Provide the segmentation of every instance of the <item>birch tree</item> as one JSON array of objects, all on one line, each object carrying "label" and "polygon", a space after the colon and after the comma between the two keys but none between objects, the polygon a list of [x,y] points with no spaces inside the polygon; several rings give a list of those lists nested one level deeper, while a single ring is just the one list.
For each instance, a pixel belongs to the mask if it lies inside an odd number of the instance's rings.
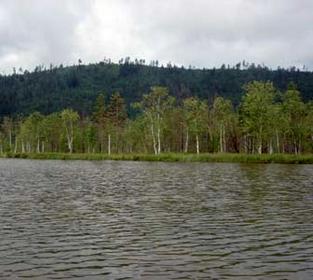
[{"label": "birch tree", "polygon": [[288,123],[287,131],[291,139],[294,153],[297,154],[301,153],[304,137],[305,132],[305,128],[306,110],[305,105],[302,101],[300,96],[300,92],[297,90],[293,84],[289,84],[289,88],[286,92],[283,97],[283,105],[282,103],[284,115]]},{"label": "birch tree", "polygon": [[166,87],[162,87],[156,86],[158,87],[152,87],[150,93],[143,96],[142,102],[136,104],[137,108],[141,109],[145,117],[148,121],[149,128],[151,135],[154,154],[160,154],[162,150],[161,138],[164,122],[164,118],[166,111],[172,107],[174,103],[174,98],[170,96]]},{"label": "birch tree", "polygon": [[79,114],[71,109],[66,109],[61,112],[61,117],[64,129],[67,142],[67,146],[70,153],[74,152],[73,151],[74,133],[75,126],[76,126],[79,119]]},{"label": "birch tree", "polygon": [[245,133],[251,136],[256,140],[257,151],[260,155],[263,150],[263,146],[267,141],[267,139],[271,125],[273,108],[273,104],[275,93],[275,88],[271,82],[264,82],[254,81],[249,83],[244,87],[245,93],[243,97],[241,108],[240,107],[242,124]]},{"label": "birch tree", "polygon": [[214,101],[212,111],[212,115],[214,123],[218,131],[219,139],[219,150],[222,154],[223,153],[227,151],[227,131],[230,126],[233,119],[233,112],[232,105],[230,100],[227,100],[222,97],[217,97]]},{"label": "birch tree", "polygon": [[206,102],[201,100],[196,97],[191,97],[183,100],[183,108],[185,117],[186,125],[186,137],[185,152],[188,152],[188,148],[189,134],[194,135],[196,140],[196,151],[198,155],[200,152],[200,142],[199,138],[202,133],[206,130],[208,121],[208,107]]},{"label": "birch tree", "polygon": [[42,115],[38,112],[35,112],[30,115],[22,122],[19,137],[21,141],[21,148],[22,152],[35,152],[40,153],[41,149],[41,140],[43,139],[44,135],[44,129],[43,122],[44,116]]},{"label": "birch tree", "polygon": [[0,132],[0,154],[3,154],[4,153],[4,149],[5,137],[4,133],[1,131]]},{"label": "birch tree", "polygon": [[[9,150],[12,151],[13,142],[14,124],[12,118],[8,117],[4,117],[2,125],[2,129],[3,131],[4,137],[8,139],[8,142]],[[3,142],[3,146],[4,148],[4,144]]]}]

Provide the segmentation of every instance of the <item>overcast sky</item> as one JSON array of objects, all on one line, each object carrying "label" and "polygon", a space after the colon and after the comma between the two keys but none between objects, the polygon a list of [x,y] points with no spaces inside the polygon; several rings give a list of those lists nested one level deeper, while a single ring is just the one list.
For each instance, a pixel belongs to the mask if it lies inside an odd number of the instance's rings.
[{"label": "overcast sky", "polygon": [[170,62],[180,65],[202,67],[219,66],[224,63],[232,65],[243,60],[267,65],[275,68],[279,65],[286,67],[293,65],[300,67],[304,65],[313,70],[313,0],[61,0],[0,0],[0,72],[11,72],[13,67],[32,70],[37,64],[76,64],[79,58],[85,63],[101,61],[105,57],[117,61],[122,57],[143,58],[148,61],[157,59],[163,63]]}]

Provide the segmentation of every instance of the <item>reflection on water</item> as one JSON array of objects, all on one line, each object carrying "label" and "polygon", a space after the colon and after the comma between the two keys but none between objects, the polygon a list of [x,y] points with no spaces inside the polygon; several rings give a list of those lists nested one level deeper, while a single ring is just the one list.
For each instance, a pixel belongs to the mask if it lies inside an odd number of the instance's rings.
[{"label": "reflection on water", "polygon": [[63,279],[68,278],[103,279],[313,279],[313,165],[256,165],[228,164],[105,162],[0,160],[0,279],[28,278],[35,279]]}]

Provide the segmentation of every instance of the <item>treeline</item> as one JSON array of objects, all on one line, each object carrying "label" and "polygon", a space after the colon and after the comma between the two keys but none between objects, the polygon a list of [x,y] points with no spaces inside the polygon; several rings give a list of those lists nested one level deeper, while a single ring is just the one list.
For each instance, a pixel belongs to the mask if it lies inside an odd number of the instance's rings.
[{"label": "treeline", "polygon": [[98,95],[91,114],[87,116],[81,115],[71,109],[67,109],[47,115],[35,112],[26,117],[4,117],[0,127],[0,153],[12,152],[17,153],[67,152],[92,153],[150,153],[159,154],[163,152],[200,153],[206,152],[259,153],[311,153],[313,148],[313,102],[306,103],[302,101],[301,95],[294,84],[290,83],[286,91],[282,93],[275,88],[272,82],[263,82],[253,81],[244,86],[242,99],[238,107],[234,107],[231,101],[220,96],[215,98],[212,103],[197,97],[190,97],[179,100],[169,94],[168,88],[159,86],[151,88],[150,92],[144,95],[140,101],[131,105],[137,116],[130,118],[127,113],[125,101],[118,92],[113,93],[107,102],[104,94]]},{"label": "treeline", "polygon": [[10,75],[0,75],[0,117],[7,116],[28,115],[35,111],[45,115],[65,109],[70,107],[84,117],[92,113],[94,103],[99,92],[119,92],[125,101],[128,113],[133,116],[135,112],[131,107],[131,103],[140,101],[144,93],[148,92],[152,86],[160,85],[168,88],[170,93],[179,101],[189,97],[196,96],[211,103],[216,96],[221,96],[230,100],[237,107],[241,101],[243,85],[254,80],[265,81],[271,81],[278,90],[286,91],[289,82],[293,81],[297,86],[304,101],[313,100],[313,73],[299,70],[294,67],[287,69],[279,68],[272,70],[265,66],[242,62],[233,66],[223,65],[219,68],[207,69],[199,69],[179,67],[170,63],[162,65],[157,61],[153,61],[148,65],[143,59],[131,60],[127,58],[113,64],[109,59],[95,64],[84,65],[80,62],[76,65],[66,67],[61,65],[48,67],[38,66],[31,72],[21,69],[16,70]]}]

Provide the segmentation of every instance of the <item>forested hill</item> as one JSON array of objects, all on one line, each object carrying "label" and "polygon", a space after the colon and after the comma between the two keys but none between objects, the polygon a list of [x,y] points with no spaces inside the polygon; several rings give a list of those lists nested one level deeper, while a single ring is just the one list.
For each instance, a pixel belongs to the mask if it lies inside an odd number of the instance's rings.
[{"label": "forested hill", "polygon": [[289,82],[295,82],[302,95],[304,102],[313,99],[313,72],[304,72],[294,69],[285,70],[285,69],[272,70],[252,64],[244,69],[238,65],[232,68],[222,67],[218,69],[191,69],[181,68],[169,65],[166,67],[148,66],[141,63],[125,62],[117,64],[104,62],[95,64],[71,66],[67,67],[62,66],[45,69],[38,67],[32,72],[25,71],[22,75],[17,73],[10,75],[0,76],[0,117],[6,115],[15,116],[19,114],[26,115],[37,110],[44,114],[60,111],[64,108],[70,107],[84,115],[90,113],[97,95],[102,92],[108,97],[114,92],[118,91],[125,99],[128,105],[133,102],[139,100],[143,94],[148,93],[151,86],[159,85],[168,87],[171,95],[176,96],[178,100],[185,97],[196,95],[211,102],[215,96],[222,96],[228,98],[236,105],[240,102],[243,84],[255,80],[272,81],[275,87],[282,91],[286,89]]}]

